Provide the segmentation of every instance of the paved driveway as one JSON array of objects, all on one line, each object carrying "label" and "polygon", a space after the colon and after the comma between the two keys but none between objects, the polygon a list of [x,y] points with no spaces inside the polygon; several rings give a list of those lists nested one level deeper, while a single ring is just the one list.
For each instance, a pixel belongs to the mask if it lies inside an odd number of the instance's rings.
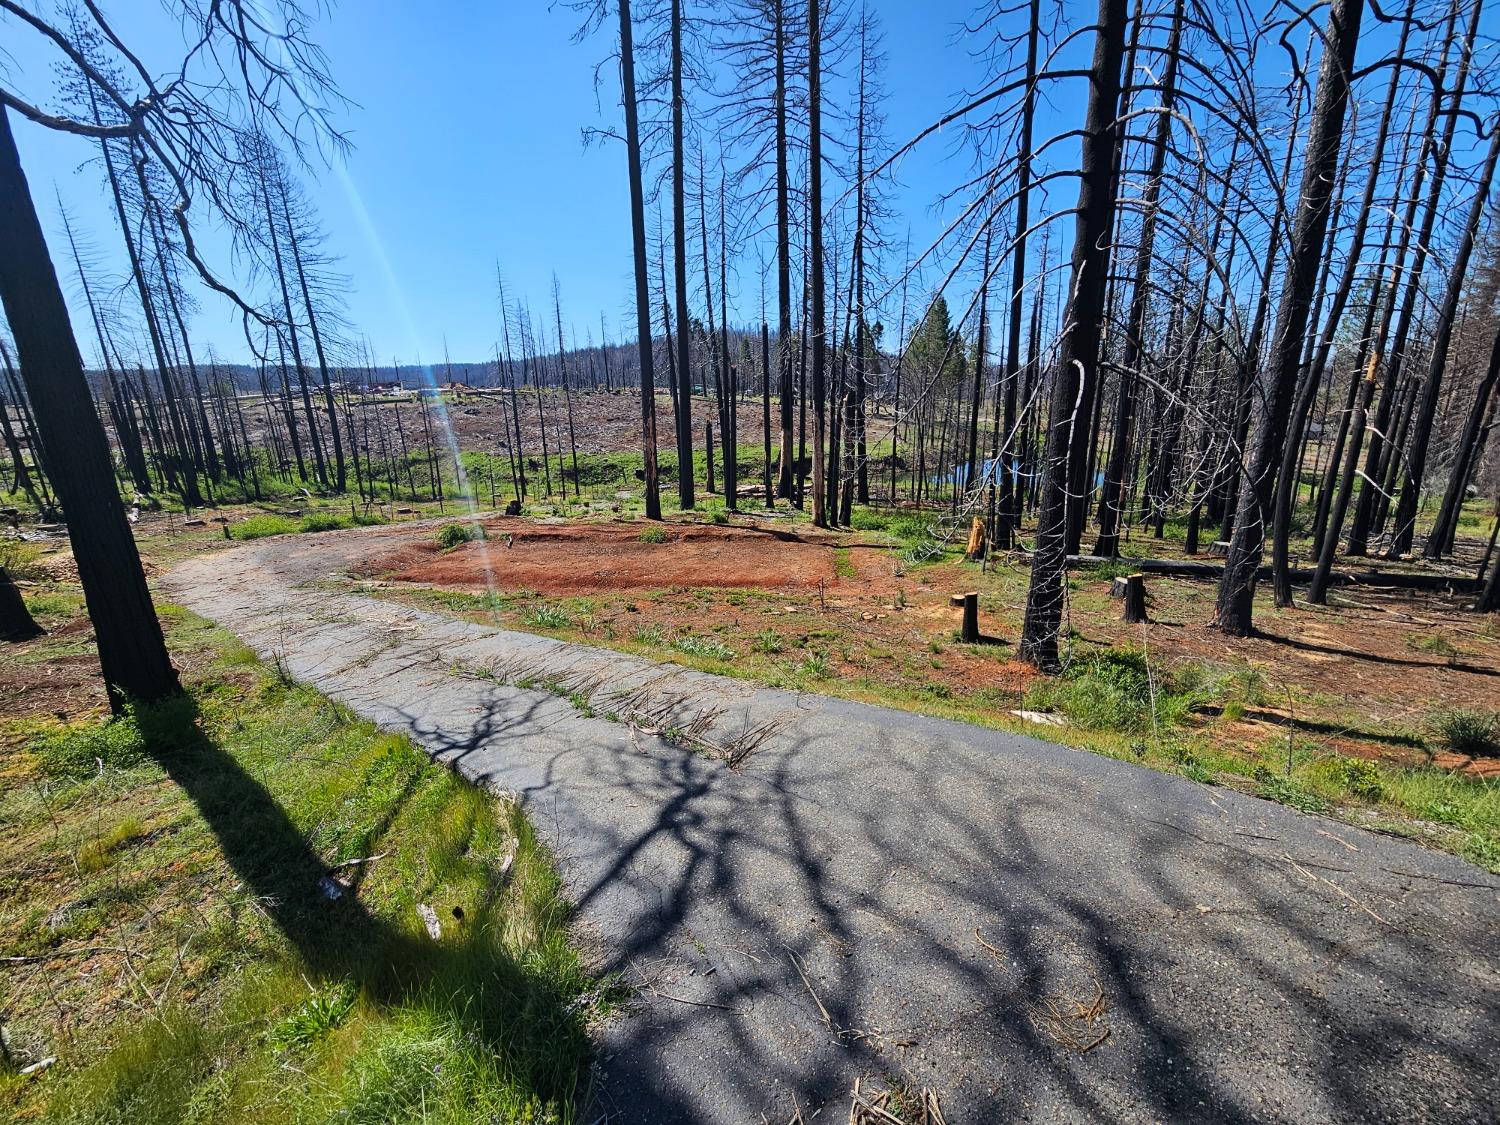
[{"label": "paved driveway", "polygon": [[[181,565],[162,581],[172,597],[285,660],[293,673],[383,726],[405,732],[471,779],[516,791],[559,856],[573,899],[606,964],[641,986],[641,1004],[604,1032],[591,1121],[778,1123],[826,1105],[818,1121],[843,1121],[854,1077],[899,1079],[938,1090],[951,1125],[1012,1121],[1495,1121],[1500,1103],[1500,882],[1454,858],[1215,788],[1033,739],[839,700],[766,689],[598,649],[474,625],[309,583],[334,575],[400,533],[378,529],[264,541]],[[588,717],[558,692],[587,696],[595,713]]]}]

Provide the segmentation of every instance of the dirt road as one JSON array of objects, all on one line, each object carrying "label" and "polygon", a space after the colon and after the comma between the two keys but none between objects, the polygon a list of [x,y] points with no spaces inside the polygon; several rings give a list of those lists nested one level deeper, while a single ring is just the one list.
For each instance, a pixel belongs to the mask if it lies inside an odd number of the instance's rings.
[{"label": "dirt road", "polygon": [[1489,1121],[1500,1099],[1500,882],[1455,859],[1272,804],[1036,740],[833,699],[769,690],[611,652],[478,626],[312,584],[392,547],[409,531],[373,530],[268,540],[183,564],[162,580],[169,593],[373,721],[408,734],[470,778],[517,792],[557,851],[583,926],[598,940],[604,965],[640,987],[640,1004],[604,1031],[591,1122],[781,1122],[828,1104],[821,1120],[841,1120],[855,1076],[935,1088],[953,1125],[1016,1120]]}]

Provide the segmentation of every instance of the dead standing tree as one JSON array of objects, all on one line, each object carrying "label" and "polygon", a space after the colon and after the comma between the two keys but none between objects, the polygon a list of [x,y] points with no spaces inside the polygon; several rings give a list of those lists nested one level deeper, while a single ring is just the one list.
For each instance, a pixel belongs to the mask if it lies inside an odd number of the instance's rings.
[{"label": "dead standing tree", "polygon": [[1098,378],[1100,344],[1115,206],[1114,172],[1118,142],[1117,111],[1127,18],[1125,0],[1100,0],[1081,161],[1070,288],[1064,332],[1055,369],[1043,463],[1039,519],[1019,654],[1022,659],[1047,671],[1059,667],[1059,636],[1062,626],[1069,506],[1082,500],[1069,495],[1069,464],[1075,442],[1081,442],[1079,409],[1084,383]]},{"label": "dead standing tree", "polygon": [[[110,109],[111,123],[49,113],[39,107],[45,98],[25,95],[8,83],[0,89],[0,298],[10,325],[43,448],[67,454],[51,458],[51,477],[66,516],[111,706],[119,712],[129,700],[152,702],[180,692],[114,479],[107,437],[96,413],[63,296],[11,132],[12,112],[42,127],[96,141],[123,140],[152,159],[175,193],[164,213],[175,223],[180,253],[203,285],[233,302],[250,319],[260,316],[201,256],[192,231],[196,196],[221,218],[237,222],[226,186],[232,175],[222,156],[246,116],[261,117],[290,144],[301,145],[299,131],[327,120],[323,113],[308,114],[309,103],[334,96],[317,50],[297,30],[271,35],[234,0],[222,0],[205,9],[184,0],[177,10],[201,39],[178,70],[184,77],[161,87],[95,6],[88,6],[89,20],[129,79],[114,79],[94,66],[65,27],[51,22],[14,0],[0,0],[0,11],[59,55],[68,74],[91,84]],[[309,22],[292,0],[278,0],[276,26],[304,30]],[[187,79],[191,68],[201,68],[197,81]],[[299,107],[289,114],[283,100]]]},{"label": "dead standing tree", "polygon": [[1267,404],[1241,485],[1237,517],[1218,594],[1216,626],[1230,635],[1245,636],[1253,631],[1253,602],[1264,542],[1265,524],[1273,510],[1276,476],[1288,430],[1298,372],[1337,171],[1364,0],[1333,0],[1323,38],[1323,53],[1312,114],[1285,281],[1273,339],[1266,384]]}]

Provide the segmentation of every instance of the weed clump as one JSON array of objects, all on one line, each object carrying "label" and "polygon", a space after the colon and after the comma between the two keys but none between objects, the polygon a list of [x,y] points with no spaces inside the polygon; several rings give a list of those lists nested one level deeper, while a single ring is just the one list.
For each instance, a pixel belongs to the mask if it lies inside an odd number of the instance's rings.
[{"label": "weed clump", "polygon": [[784,640],[775,629],[767,628],[759,631],[754,637],[754,646],[757,651],[766,654],[778,654],[784,650]]},{"label": "weed clump", "polygon": [[664,528],[654,526],[642,531],[638,537],[640,542],[648,544],[662,544],[668,541],[668,534]]},{"label": "weed clump", "polygon": [[522,612],[521,619],[523,624],[531,627],[557,629],[565,628],[572,623],[572,616],[562,607],[544,603],[527,606]]},{"label": "weed clump", "polygon": [[449,523],[440,528],[437,534],[437,542],[440,548],[447,550],[451,550],[471,541],[485,539],[483,527],[477,524]]},{"label": "weed clump", "polygon": [[1312,773],[1318,779],[1340,791],[1369,802],[1379,802],[1386,794],[1386,787],[1383,773],[1376,763],[1365,759],[1334,756],[1321,759],[1312,766]]},{"label": "weed clump", "polygon": [[1454,753],[1471,757],[1500,757],[1500,713],[1488,712],[1465,708],[1446,708],[1431,715],[1430,724],[1441,743]]},{"label": "weed clump", "polygon": [[688,634],[678,637],[673,643],[673,647],[684,653],[718,661],[730,661],[736,656],[735,651],[714,638]]},{"label": "weed clump", "polygon": [[1307,813],[1322,813],[1327,811],[1328,805],[1325,799],[1300,785],[1295,780],[1273,771],[1263,765],[1255,768],[1253,778],[1257,784],[1258,795]]}]

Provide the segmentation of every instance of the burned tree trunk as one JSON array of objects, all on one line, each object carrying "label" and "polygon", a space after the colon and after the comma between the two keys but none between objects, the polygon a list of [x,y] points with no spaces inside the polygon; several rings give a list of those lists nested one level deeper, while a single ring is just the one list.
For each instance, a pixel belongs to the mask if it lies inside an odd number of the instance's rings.
[{"label": "burned tree trunk", "polygon": [[65,513],[89,615],[94,625],[102,672],[112,709],[121,712],[127,701],[154,702],[180,692],[125,513],[115,485],[106,435],[95,411],[61,288],[49,255],[11,131],[7,110],[0,106],[0,297],[16,344],[22,374],[43,444],[48,450],[53,483]]},{"label": "burned tree trunk", "polygon": [[1259,427],[1250,463],[1241,485],[1238,513],[1218,597],[1216,627],[1232,636],[1247,636],[1253,629],[1253,599],[1264,542],[1265,522],[1273,511],[1275,479],[1289,425],[1302,347],[1327,226],[1349,96],[1352,67],[1363,10],[1363,0],[1333,0],[1324,36],[1324,48],[1291,247],[1291,259],[1278,316],[1269,368],[1267,412]]},{"label": "burned tree trunk", "polygon": [[0,641],[17,642],[29,640],[46,632],[33,619],[20,592],[5,567],[0,566]]},{"label": "burned tree trunk", "polygon": [[1469,261],[1489,200],[1489,191],[1500,152],[1500,122],[1495,122],[1491,143],[1461,239],[1451,265],[1446,292],[1438,312],[1429,366],[1405,464],[1406,470],[1400,494],[1388,557],[1396,558],[1411,548],[1419,496],[1425,471],[1428,448],[1454,328],[1463,294]]},{"label": "burned tree trunk", "polygon": [[1424,547],[1424,556],[1434,560],[1451,550],[1459,515],[1469,481],[1478,462],[1485,416],[1490,407],[1490,401],[1500,377],[1500,331],[1497,331],[1485,375],[1477,388],[1457,447],[1459,459],[1451,474],[1437,519]]},{"label": "burned tree trunk", "polygon": [[1127,18],[1125,0],[1100,0],[1087,117],[1085,127],[1073,254],[1071,296],[1064,322],[1068,325],[1056,366],[1046,442],[1040,512],[1019,654],[1022,659],[1050,672],[1059,666],[1059,647],[1069,524],[1069,452],[1080,436],[1076,432],[1084,381],[1097,379],[1109,257],[1109,240],[1115,213],[1114,168],[1120,133],[1116,119]]}]

